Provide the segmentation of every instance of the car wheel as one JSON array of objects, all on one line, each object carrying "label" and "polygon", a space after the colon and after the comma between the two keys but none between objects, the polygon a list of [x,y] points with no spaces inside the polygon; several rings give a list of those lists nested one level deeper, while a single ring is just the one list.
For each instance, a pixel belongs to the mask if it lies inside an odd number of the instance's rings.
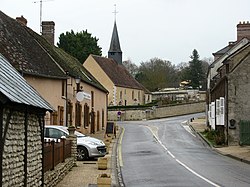
[{"label": "car wheel", "polygon": [[88,150],[84,147],[78,147],[77,150],[77,160],[81,161],[89,159],[88,158]]}]

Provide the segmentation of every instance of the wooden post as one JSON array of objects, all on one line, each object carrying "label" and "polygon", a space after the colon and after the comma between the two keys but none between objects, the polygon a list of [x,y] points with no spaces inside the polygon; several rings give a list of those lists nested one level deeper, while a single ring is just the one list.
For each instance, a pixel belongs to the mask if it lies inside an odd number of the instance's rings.
[{"label": "wooden post", "polygon": [[51,141],[52,155],[52,169],[50,170],[54,170],[55,164],[55,141],[53,140]]}]

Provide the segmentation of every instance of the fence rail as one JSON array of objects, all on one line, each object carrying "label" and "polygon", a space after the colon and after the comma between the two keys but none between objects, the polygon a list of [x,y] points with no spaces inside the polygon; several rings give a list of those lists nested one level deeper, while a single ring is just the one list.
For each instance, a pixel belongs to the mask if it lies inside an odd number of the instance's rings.
[{"label": "fence rail", "polygon": [[71,141],[69,140],[61,139],[61,141],[59,142],[52,141],[50,142],[44,142],[44,153],[43,157],[44,163],[44,172],[51,170],[53,170],[56,165],[60,163],[65,161],[65,159],[71,156]]}]

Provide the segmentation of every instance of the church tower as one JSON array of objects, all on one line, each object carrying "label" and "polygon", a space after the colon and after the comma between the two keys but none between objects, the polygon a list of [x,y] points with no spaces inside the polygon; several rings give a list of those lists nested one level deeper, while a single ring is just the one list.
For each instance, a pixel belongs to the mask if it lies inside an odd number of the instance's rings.
[{"label": "church tower", "polygon": [[122,53],[120,45],[118,33],[116,24],[116,20],[114,23],[114,26],[111,40],[110,47],[108,53],[108,58],[113,58],[118,64],[122,64]]}]

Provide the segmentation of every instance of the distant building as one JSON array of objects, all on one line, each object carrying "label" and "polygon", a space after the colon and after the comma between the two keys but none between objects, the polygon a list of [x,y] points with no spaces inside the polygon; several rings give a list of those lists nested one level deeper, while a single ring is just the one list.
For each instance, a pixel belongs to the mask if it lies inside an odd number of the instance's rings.
[{"label": "distant building", "polygon": [[181,102],[198,101],[205,101],[206,95],[207,94],[203,91],[200,91],[195,89],[191,89],[173,88],[166,88],[156,92],[152,92],[152,100],[165,100],[170,102],[174,101]]},{"label": "distant building", "polygon": [[90,55],[86,60],[83,65],[109,92],[108,97],[108,106],[113,106],[140,105],[151,102],[152,98],[151,97],[151,93],[132,77],[125,67],[122,64],[122,53],[120,45],[116,23],[115,21],[112,35],[110,47],[108,54],[108,58],[98,56],[94,55]]}]

